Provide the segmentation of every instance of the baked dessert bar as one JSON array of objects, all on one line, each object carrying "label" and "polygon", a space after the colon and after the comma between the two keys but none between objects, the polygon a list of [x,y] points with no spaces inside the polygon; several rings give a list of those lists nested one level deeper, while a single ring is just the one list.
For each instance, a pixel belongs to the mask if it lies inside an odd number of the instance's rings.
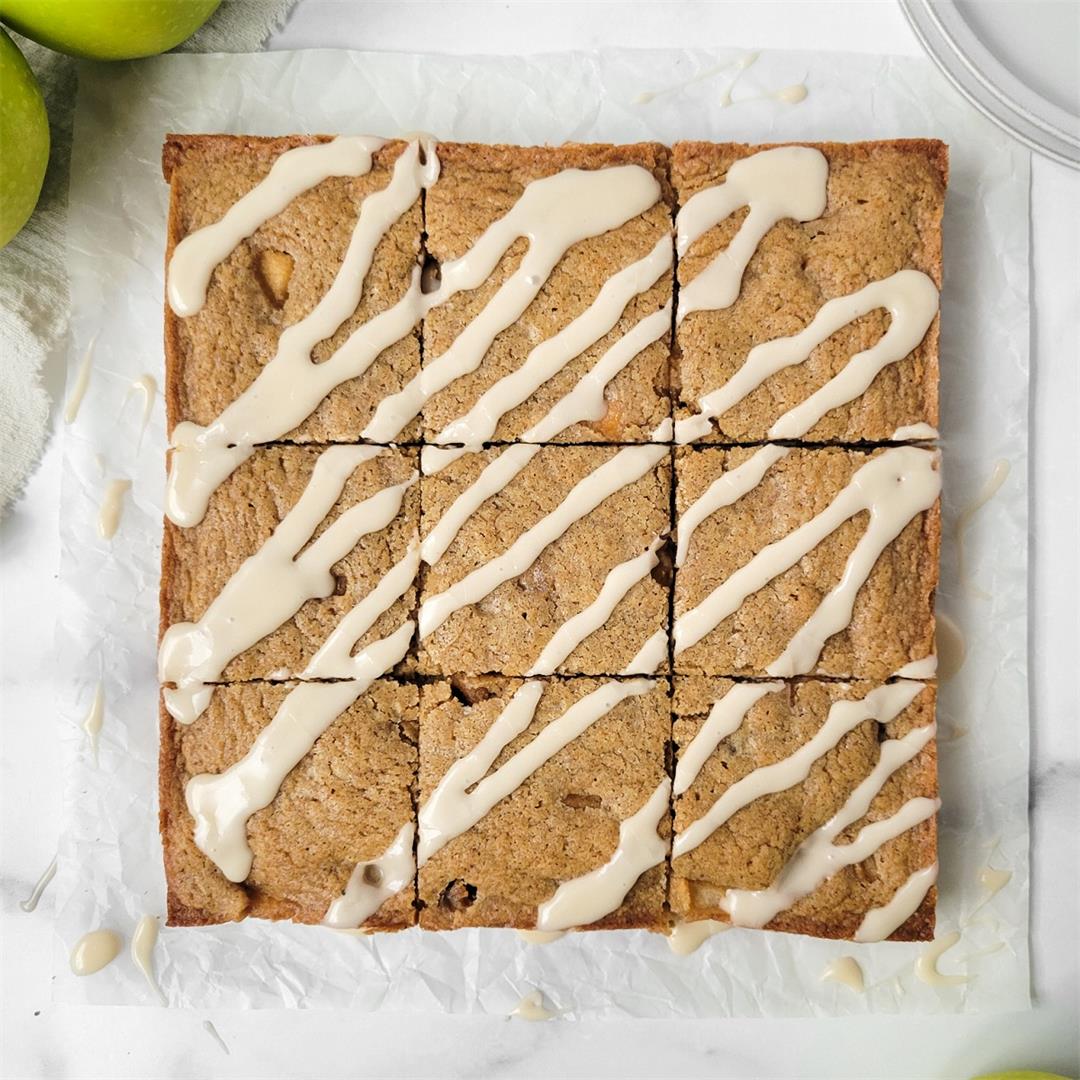
[{"label": "baked dessert bar", "polygon": [[[418,687],[382,678],[364,689],[345,683],[307,684],[305,710],[310,716],[321,707],[319,696],[334,697],[330,710],[353,697],[283,781],[273,800],[239,823],[240,838],[215,836],[218,844],[203,842],[234,875],[234,881],[195,844],[197,824],[184,798],[194,777],[218,783],[250,755],[255,741],[288,704],[297,684],[254,682],[218,687],[198,722],[183,726],[161,710],[160,815],[168,888],[168,922],[173,925],[206,925],[250,916],[313,923],[324,921],[333,902],[343,896],[358,866],[362,880],[365,866],[390,848],[403,829],[408,829],[410,864],[406,887],[387,897],[373,913],[351,924],[391,931],[414,923],[411,853],[417,759]],[[216,818],[209,814],[210,802],[204,798],[207,810],[197,825],[221,824],[228,813],[227,804]]]},{"label": "baked dessert bar", "polygon": [[[674,677],[674,737],[676,745],[674,856],[671,863],[670,897],[672,914],[683,919],[711,918],[738,924],[837,938],[857,937],[868,911],[885,907],[909,880],[915,879],[911,912],[889,935],[905,941],[933,936],[937,790],[933,686],[907,680],[890,684],[817,681],[742,683],[700,676]],[[887,837],[869,856],[855,860],[850,853],[860,854],[883,837]]]},{"label": "baked dessert bar", "polygon": [[673,921],[708,919],[858,941],[931,936],[935,893],[934,602],[938,561],[937,338],[946,148],[930,141],[762,147],[697,143],[527,148],[410,140],[170,136],[163,157],[171,188],[166,334],[170,446],[162,588],[162,821],[171,921],[189,925],[255,916],[380,929],[671,927]]},{"label": "baked dessert bar", "polygon": [[[360,175],[329,175],[295,197],[237,245],[217,264],[201,309],[182,316],[165,304],[165,395],[169,433],[182,421],[208,426],[248,388],[278,350],[284,329],[301,323],[324,300],[343,265],[356,221],[367,199],[388,187],[406,143],[392,140],[373,153],[371,170]],[[265,178],[284,152],[328,141],[328,136],[259,137],[220,135],[170,135],[163,148],[163,172],[171,187],[166,262],[184,237],[220,219]],[[277,435],[294,442],[355,442],[380,401],[406,384],[420,369],[419,333],[408,333],[382,350],[363,374],[330,390],[307,418],[295,428]],[[357,329],[397,303],[407,292],[419,259],[422,229],[419,199],[388,226],[375,247],[360,298],[329,333],[316,337],[310,356],[317,363],[325,362]],[[406,441],[418,432],[414,424],[399,440]]]},{"label": "baked dessert bar", "polygon": [[866,451],[843,448],[789,448],[769,444],[760,448],[681,448],[676,452],[677,563],[674,591],[674,670],[686,674],[789,677],[806,674],[884,680],[907,664],[933,655],[935,594],[940,533],[937,451],[911,446]]},{"label": "baked dessert bar", "polygon": [[[653,812],[652,820],[665,844],[668,834],[666,753],[670,732],[670,705],[666,680],[548,679],[528,682],[493,675],[434,681],[421,687],[419,894],[421,927],[442,930],[471,926],[534,928],[559,886],[603,867],[619,843],[621,823],[645,807],[661,785],[660,813]],[[590,925],[595,928],[665,928],[666,869],[663,859],[640,876],[619,905]],[[519,764],[533,766],[525,779],[481,817],[478,811],[493,797],[484,786],[498,784],[517,754]],[[523,716],[483,755],[479,745],[495,733],[515,706]],[[470,754],[481,757],[475,771],[486,777],[465,796]],[[550,756],[544,756],[592,717],[597,718]],[[453,798],[482,805],[446,808]],[[538,737],[558,737],[547,747]],[[535,761],[521,760],[532,752]]]},{"label": "baked dessert bar", "polygon": [[[770,210],[768,187],[741,178],[740,169],[760,168],[764,146],[678,142],[672,149],[672,181],[680,207],[678,280],[683,290],[673,380],[678,389],[675,418],[684,421],[698,415],[707,396],[728,385],[741,369],[746,382],[724,399],[722,411],[694,432],[697,439],[735,444],[788,436],[814,443],[886,441],[917,425],[936,429],[938,421],[938,322],[936,298],[913,332],[849,402],[842,393],[833,408],[801,430],[773,432],[774,423],[847,369],[856,355],[881,345],[898,307],[915,307],[928,284],[910,273],[913,269],[941,288],[941,222],[948,171],[947,147],[935,140],[899,140],[890,142],[806,144],[820,153],[786,163],[778,219],[759,239],[741,277],[737,295],[729,297],[713,286],[703,297],[691,296],[691,283],[724,251],[747,222],[747,210],[740,207],[715,223],[690,201],[722,197],[728,179],[764,193],[757,213]],[[785,366],[773,369],[777,340],[794,337]],[[807,206],[798,206],[801,186]]]},{"label": "baked dessert bar", "polygon": [[[436,475],[422,477],[422,543],[439,541],[457,506],[475,490],[485,469],[527,462],[522,469],[469,516],[441,556],[425,569],[420,598],[419,670],[428,675],[499,673],[510,675],[651,673],[658,661],[634,663],[641,649],[667,624],[668,591],[658,564],[662,542],[669,529],[670,466],[666,447],[515,446],[466,455]],[[610,574],[628,571],[616,589],[600,597]],[[594,610],[597,624],[579,625]],[[666,647],[658,658],[666,667]]]},{"label": "baked dessert bar", "polygon": [[[497,229],[516,214],[523,218],[506,238],[513,241],[479,288],[459,293],[426,314],[424,325],[424,364],[436,367],[466,329],[499,328],[478,367],[429,399],[423,410],[425,442],[436,443],[484,439],[575,443],[648,441],[655,428],[670,415],[668,384],[671,318],[655,317],[671,302],[673,253],[671,226],[674,202],[669,177],[669,150],[653,142],[627,146],[575,145],[530,148],[470,144],[438,143],[440,174],[425,200],[426,254],[441,267],[461,258],[489,230]],[[559,430],[549,423],[539,434],[532,431],[557,403],[623,339],[651,315],[655,331],[645,326],[640,348],[605,387],[602,414]],[[593,219],[575,240],[550,269],[543,244],[526,240],[523,229],[533,227],[539,241],[552,220],[548,201],[566,198],[556,186],[569,170],[587,171],[593,183],[579,190],[577,213]],[[493,428],[480,426],[469,435],[457,423],[480,405],[499,418]],[[636,183],[625,190],[611,178],[629,172]],[[525,220],[534,203],[536,221]]]}]

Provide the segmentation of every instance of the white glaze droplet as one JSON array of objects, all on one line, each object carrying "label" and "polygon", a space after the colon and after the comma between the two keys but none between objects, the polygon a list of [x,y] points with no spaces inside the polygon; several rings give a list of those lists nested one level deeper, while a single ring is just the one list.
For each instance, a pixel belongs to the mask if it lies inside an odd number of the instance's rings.
[{"label": "white glaze droplet", "polygon": [[709,939],[732,928],[731,924],[709,919],[702,919],[693,921],[676,923],[667,939],[668,946],[675,955],[686,956],[695,952]]},{"label": "white glaze droplet", "polygon": [[159,931],[159,919],[152,915],[143,915],[136,925],[131,944],[131,957],[133,962],[143,975],[152,991],[162,1005],[167,1004],[167,999],[156,979],[153,960],[153,954]]},{"label": "white glaze droplet", "polygon": [[401,828],[390,847],[375,859],[357,864],[352,873],[343,894],[332,902],[323,920],[324,925],[340,929],[358,928],[379,909],[383,903],[413,882],[415,871],[415,862],[413,856],[414,824],[410,821]]},{"label": "white glaze droplet", "polygon": [[75,945],[70,954],[70,966],[73,973],[78,976],[91,975],[99,971],[113,961],[122,949],[122,939],[116,932],[106,929],[100,929],[85,934]]},{"label": "white glaze droplet", "polygon": [[88,386],[92,368],[94,348],[96,340],[96,336],[91,341],[84,354],[74,381],[64,412],[64,422],[70,426],[76,419]]},{"label": "white glaze droplet", "polygon": [[915,965],[915,974],[922,982],[937,988],[957,986],[969,982],[969,977],[957,974],[949,975],[942,974],[937,966],[942,956],[960,941],[960,931],[953,931],[930,944],[919,956]]},{"label": "white glaze droplet", "polygon": [[865,983],[862,969],[858,962],[851,956],[841,956],[829,962],[823,971],[821,977],[822,981],[833,981],[841,983],[857,993],[863,993],[865,989]]},{"label": "white glaze droplet", "polygon": [[203,1028],[218,1045],[223,1052],[227,1055],[231,1055],[231,1051],[218,1031],[213,1023],[209,1020],[205,1020],[202,1025]]},{"label": "white glaze droplet", "polygon": [[97,526],[99,535],[106,540],[111,540],[115,535],[119,526],[123,511],[123,503],[124,497],[131,487],[132,481],[125,479],[114,479],[108,483],[100,508]]},{"label": "white glaze droplet", "polygon": [[867,911],[853,938],[858,942],[876,942],[885,940],[900,927],[917,911],[930,889],[936,883],[939,865],[935,862],[929,866],[913,872],[884,906]]},{"label": "white glaze droplet", "polygon": [[142,399],[142,407],[138,439],[140,445],[150,419],[157,392],[157,383],[153,376],[144,373],[132,382],[127,394],[138,393]]},{"label": "white glaze droplet", "polygon": [[98,764],[98,749],[100,733],[103,726],[105,701],[103,684],[99,681],[95,690],[91,706],[82,725],[83,729],[87,735],[94,765]]},{"label": "white glaze droplet", "polygon": [[558,930],[554,931],[524,930],[516,930],[518,936],[528,944],[537,945],[549,944],[566,936],[567,931]]},{"label": "white glaze droplet", "polygon": [[55,854],[35,884],[29,896],[19,904],[21,910],[27,913],[33,912],[37,907],[41,897],[57,872],[58,858]]},{"label": "white glaze droplet", "polygon": [[533,1022],[546,1021],[556,1016],[557,1012],[549,1009],[545,1006],[542,992],[538,989],[523,995],[516,1007],[508,1014],[511,1018]]},{"label": "white glaze droplet", "polygon": [[617,847],[607,863],[593,871],[562,883],[551,898],[541,904],[538,910],[536,925],[540,930],[563,930],[590,925],[617,909],[641,875],[664,860],[669,848],[668,841],[659,836],[658,830],[668,810],[672,782],[665,776],[649,798],[637,812],[621,822]]},{"label": "white glaze droplet", "polygon": [[167,298],[172,310],[181,317],[193,316],[202,308],[212,272],[238,245],[271,218],[282,212],[297,196],[331,176],[362,176],[371,170],[373,154],[385,144],[383,139],[366,136],[338,137],[329,142],[297,147],[284,152],[276,159],[267,176],[230,208],[223,218],[188,235],[176,246],[169,263],[167,279]]},{"label": "white glaze droplet", "polygon": [[938,610],[935,617],[935,648],[939,658],[938,678],[941,683],[953,678],[963,665],[966,658],[966,641],[963,633],[955,621]]}]

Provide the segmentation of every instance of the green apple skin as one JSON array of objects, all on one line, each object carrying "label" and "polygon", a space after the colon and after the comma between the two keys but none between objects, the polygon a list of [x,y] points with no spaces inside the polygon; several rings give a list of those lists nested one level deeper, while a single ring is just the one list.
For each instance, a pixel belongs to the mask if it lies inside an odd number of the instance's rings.
[{"label": "green apple skin", "polygon": [[0,19],[19,33],[52,49],[75,56],[98,60],[121,60],[156,55],[172,48],[186,39],[205,22],[219,5],[220,0],[0,0]]},{"label": "green apple skin", "polygon": [[34,75],[18,48],[6,32],[0,29],[0,248],[4,247],[19,231],[33,212],[39,196],[49,157],[50,141],[48,119],[42,95]]},{"label": "green apple skin", "polygon": [[1015,1070],[989,1074],[985,1074],[973,1079],[976,1080],[1066,1080],[1066,1078],[1058,1075],[1039,1071],[1021,1070]]}]

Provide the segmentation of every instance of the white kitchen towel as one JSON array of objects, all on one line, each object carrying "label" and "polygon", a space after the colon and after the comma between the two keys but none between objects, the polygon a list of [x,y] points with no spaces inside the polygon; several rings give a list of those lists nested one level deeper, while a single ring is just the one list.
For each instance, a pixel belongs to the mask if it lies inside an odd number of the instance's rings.
[{"label": "white kitchen towel", "polygon": [[[52,147],[43,189],[36,211],[22,231],[0,253],[0,518],[18,493],[40,455],[48,430],[50,399],[42,378],[47,362],[57,365],[56,388],[60,387],[68,317],[68,291],[65,264],[65,229],[73,111],[76,93],[78,61],[11,34],[39,79],[49,116]],[[247,52],[257,50],[284,21],[294,0],[225,0],[207,24],[177,48],[183,52]]]}]

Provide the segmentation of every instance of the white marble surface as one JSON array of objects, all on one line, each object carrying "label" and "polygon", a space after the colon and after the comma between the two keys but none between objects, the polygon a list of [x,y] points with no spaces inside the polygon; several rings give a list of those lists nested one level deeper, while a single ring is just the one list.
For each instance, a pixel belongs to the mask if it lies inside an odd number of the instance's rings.
[{"label": "white marble surface", "polygon": [[[1079,652],[1076,547],[1080,526],[1077,492],[1080,315],[1075,299],[1080,270],[1080,175],[1037,159],[1033,166],[1034,279],[1032,485],[1033,940],[1035,1009],[1017,1016],[826,1021],[761,1021],[535,1024],[485,1019],[423,1018],[423,1036],[409,1015],[344,1016],[330,1013],[200,1013],[144,1009],[60,1008],[50,1004],[51,930],[49,894],[35,915],[22,914],[17,904],[52,853],[58,817],[52,733],[58,722],[50,677],[64,658],[54,655],[51,608],[58,544],[59,446],[55,439],[25,496],[0,526],[0,1070],[0,1077],[153,1076],[745,1076],[962,1077],[993,1069],[1041,1066],[1068,1073],[1077,1069],[1077,846],[1078,714],[1073,672]],[[751,47],[830,48],[917,54],[918,46],[892,3],[330,3],[302,0],[275,47],[342,46],[369,49],[504,53],[604,46],[735,45]],[[211,1017],[232,1050],[228,1057],[201,1027]],[[49,389],[58,397],[64,376],[58,363],[49,371]]]}]

